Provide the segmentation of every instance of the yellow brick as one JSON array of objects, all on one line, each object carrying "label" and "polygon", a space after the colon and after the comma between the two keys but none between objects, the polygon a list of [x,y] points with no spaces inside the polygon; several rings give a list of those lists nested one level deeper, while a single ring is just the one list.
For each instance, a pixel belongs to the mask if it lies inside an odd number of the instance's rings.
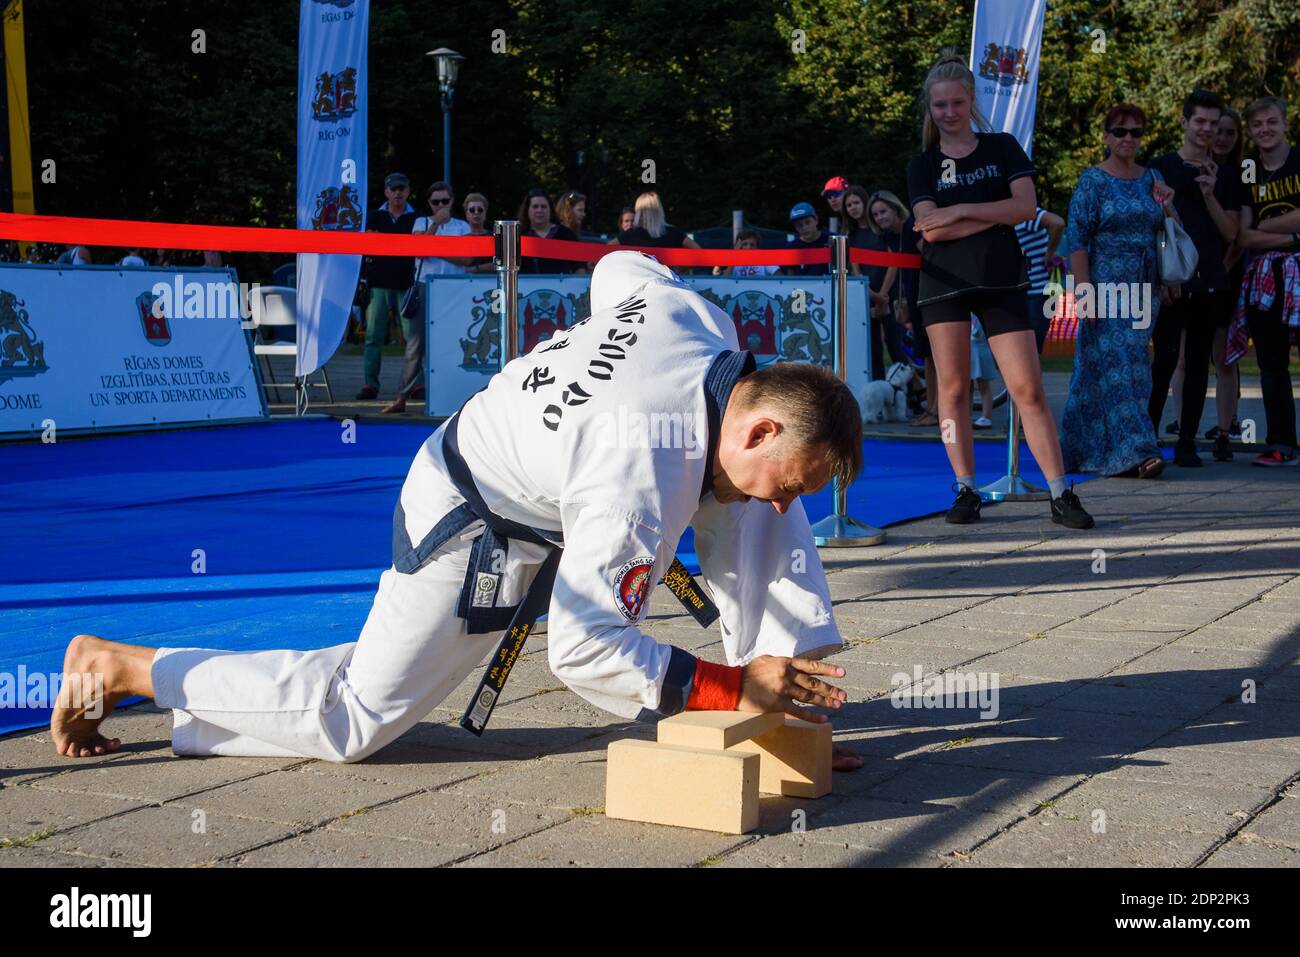
[{"label": "yellow brick", "polygon": [[831,792],[832,730],[830,724],[817,724],[786,716],[783,726],[733,745],[728,751],[742,753],[754,753],[760,756],[759,792],[806,798],[818,798]]},{"label": "yellow brick", "polygon": [[608,747],[605,811],[607,817],[738,834],[752,830],[758,825],[760,755],[695,749],[638,740],[616,741]]},{"label": "yellow brick", "polygon": [[657,726],[657,738],[660,743],[694,748],[722,750],[763,733],[781,727],[785,717],[783,713],[776,712],[763,714],[732,711],[686,711],[660,721]]}]

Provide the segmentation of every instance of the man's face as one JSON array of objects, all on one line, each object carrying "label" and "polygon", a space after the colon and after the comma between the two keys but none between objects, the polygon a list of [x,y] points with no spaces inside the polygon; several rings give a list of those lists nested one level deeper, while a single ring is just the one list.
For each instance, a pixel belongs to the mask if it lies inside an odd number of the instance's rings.
[{"label": "man's face", "polygon": [[794,228],[801,239],[806,242],[810,242],[816,239],[818,235],[818,221],[816,216],[806,216],[795,221]]},{"label": "man's face", "polygon": [[1185,140],[1189,145],[1208,150],[1213,141],[1220,114],[1218,109],[1198,106],[1194,108],[1192,116],[1181,120],[1185,135]]},{"label": "man's face", "polygon": [[404,208],[406,204],[409,193],[409,186],[392,186],[390,187],[385,187],[385,194],[390,208],[395,209]]},{"label": "man's face", "polygon": [[1251,138],[1261,150],[1273,149],[1285,142],[1287,123],[1280,110],[1271,106],[1254,114],[1248,122],[1248,131]]},{"label": "man's face", "polygon": [[725,415],[714,468],[714,496],[720,502],[745,502],[752,498],[768,502],[780,514],[784,514],[799,495],[817,492],[831,480],[829,449],[825,444],[808,450],[793,449],[779,421],[763,409],[746,410],[730,422],[725,421],[732,411],[730,406]]}]

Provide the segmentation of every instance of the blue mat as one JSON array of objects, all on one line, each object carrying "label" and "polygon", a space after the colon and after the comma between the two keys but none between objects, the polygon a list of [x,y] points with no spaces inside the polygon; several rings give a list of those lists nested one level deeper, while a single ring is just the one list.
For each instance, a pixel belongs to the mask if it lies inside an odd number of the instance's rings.
[{"label": "blue mat", "polygon": [[[3,696],[17,692],[18,704],[30,704],[41,679],[59,671],[67,641],[78,632],[153,646],[197,646],[241,650],[320,647],[355,640],[368,613],[380,574],[390,563],[392,509],[411,460],[432,430],[423,425],[358,423],[355,444],[344,444],[337,420],[310,420],[184,431],[105,436],[57,443],[0,446],[0,733],[48,723],[49,708],[15,706]],[[849,514],[878,526],[944,510],[951,503],[951,477],[941,444],[870,440],[865,447],[866,468],[848,495]],[[975,445],[979,479],[992,480],[1004,471],[1005,446],[993,443]],[[832,511],[830,490],[803,499],[813,521]],[[678,552],[694,571],[693,537],[688,533]],[[1026,451],[1025,478],[1043,483]],[[26,677],[29,695],[14,687],[21,675]]]}]

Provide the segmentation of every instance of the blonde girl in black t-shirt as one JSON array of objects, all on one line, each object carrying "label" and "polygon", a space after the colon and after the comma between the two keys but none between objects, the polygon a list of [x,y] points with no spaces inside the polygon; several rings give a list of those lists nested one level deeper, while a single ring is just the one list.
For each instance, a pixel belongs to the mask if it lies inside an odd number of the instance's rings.
[{"label": "blonde girl in black t-shirt", "polygon": [[961,58],[947,55],[928,72],[922,91],[924,152],[913,157],[906,171],[916,230],[924,239],[918,303],[938,372],[939,411],[948,456],[956,478],[957,499],[946,517],[949,523],[964,524],[979,519],[981,499],[976,489],[970,410],[970,314],[980,319],[1004,381],[1021,414],[1028,444],[1050,485],[1052,521],[1073,528],[1090,528],[1095,523],[1066,482],[1056,426],[1044,393],[1033,326],[1028,311],[1028,279],[1013,225],[1034,217],[1037,206],[1032,165],[1014,136],[991,131],[976,102],[974,76]]}]

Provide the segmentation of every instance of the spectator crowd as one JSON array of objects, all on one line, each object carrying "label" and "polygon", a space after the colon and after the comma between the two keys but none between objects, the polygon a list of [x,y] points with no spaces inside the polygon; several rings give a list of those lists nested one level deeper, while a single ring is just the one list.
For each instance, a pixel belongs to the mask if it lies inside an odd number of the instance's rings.
[{"label": "spectator crowd", "polygon": [[[994,132],[979,111],[972,73],[959,56],[945,56],[929,71],[922,91],[922,149],[907,164],[908,199],[834,175],[820,190],[823,206],[792,196],[785,247],[822,249],[839,232],[854,249],[920,254],[921,270],[852,265],[868,282],[872,378],[886,377],[885,358],[917,367],[914,425],[943,428],[957,495],[948,520],[961,523],[979,519],[970,431],[989,427],[991,380],[999,376],[1020,410],[1028,443],[1051,487],[1053,519],[1076,528],[1092,522],[1063,477],[1069,471],[1150,479],[1165,469],[1156,441],[1168,405],[1173,414],[1164,431],[1177,436],[1173,461],[1178,467],[1200,467],[1196,438],[1214,366],[1216,423],[1207,433],[1216,460],[1232,459],[1231,438],[1239,438],[1237,361],[1254,345],[1265,412],[1264,451],[1253,462],[1272,467],[1296,465],[1297,442],[1290,356],[1300,318],[1300,153],[1289,143],[1286,101],[1263,95],[1235,111],[1213,91],[1189,90],[1181,108],[1179,148],[1158,156],[1143,155],[1149,117],[1136,103],[1117,103],[1105,114],[1097,164],[1081,173],[1065,211],[1046,210],[1037,202],[1034,165],[1012,134]],[[356,399],[377,399],[383,346],[398,329],[406,347],[401,385],[385,412],[399,412],[423,394],[422,280],[429,275],[494,271],[492,258],[365,257],[358,298],[364,317],[364,386]],[[699,248],[688,232],[670,222],[659,194],[646,191],[620,211],[617,236],[601,237],[589,232],[587,196],[529,189],[514,213],[524,236],[648,248]],[[490,234],[488,199],[475,191],[459,200],[449,182],[434,182],[414,202],[409,177],[393,171],[384,179],[384,201],[367,212],[366,230],[456,237]],[[1078,320],[1074,367],[1059,431],[1044,397],[1040,358],[1052,318]],[[741,277],[828,274],[827,264],[717,267],[713,273]],[[588,272],[594,262],[525,256],[520,270],[534,275]],[[121,266],[172,265],[173,253],[161,250],[125,250]],[[94,262],[95,249],[75,245],[56,258],[69,266]],[[746,228],[734,234],[736,250],[763,246],[761,232]],[[50,261],[54,250],[33,244],[26,260]],[[979,414],[972,417],[972,382],[982,398]],[[220,253],[204,253],[203,265],[221,265]],[[9,243],[2,256],[16,260],[18,249]]]}]

